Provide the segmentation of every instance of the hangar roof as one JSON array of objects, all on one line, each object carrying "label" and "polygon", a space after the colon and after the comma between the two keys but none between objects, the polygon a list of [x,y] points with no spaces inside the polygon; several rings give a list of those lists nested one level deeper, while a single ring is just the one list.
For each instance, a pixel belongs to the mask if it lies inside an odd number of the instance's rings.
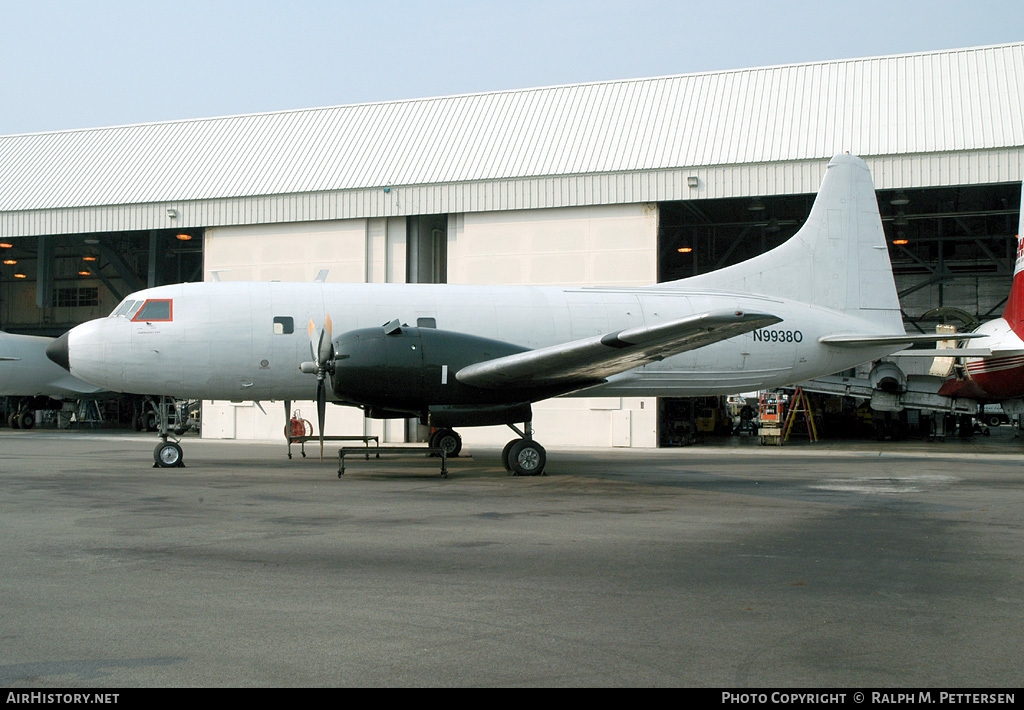
[{"label": "hangar roof", "polygon": [[[0,136],[0,213],[238,198],[541,178],[821,160],[846,150],[865,157],[979,151],[1024,147],[1024,42],[986,47],[464,95],[56,132]],[[388,210],[368,207],[363,217]],[[358,216],[350,209],[332,216]]]}]

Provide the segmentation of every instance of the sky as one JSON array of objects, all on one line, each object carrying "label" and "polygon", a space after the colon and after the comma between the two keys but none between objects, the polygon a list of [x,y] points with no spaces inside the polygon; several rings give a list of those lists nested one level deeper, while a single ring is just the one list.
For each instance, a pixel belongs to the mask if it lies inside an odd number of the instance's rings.
[{"label": "sky", "polygon": [[274,2],[263,0],[0,0],[0,135],[141,123],[688,73],[989,45],[1024,40],[1024,3],[1019,0],[842,0],[416,0],[293,0]]}]

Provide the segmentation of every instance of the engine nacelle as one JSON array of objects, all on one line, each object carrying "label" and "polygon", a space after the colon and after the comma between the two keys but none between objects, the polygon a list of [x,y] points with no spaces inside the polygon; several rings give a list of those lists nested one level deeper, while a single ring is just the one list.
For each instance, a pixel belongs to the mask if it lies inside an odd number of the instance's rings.
[{"label": "engine nacelle", "polygon": [[518,417],[529,414],[529,400],[550,394],[532,390],[485,389],[461,384],[454,375],[467,365],[525,351],[521,346],[465,334],[428,328],[387,326],[349,331],[334,339],[334,370],[331,381],[335,394],[347,403],[363,406],[370,417],[379,412],[404,412],[427,421],[444,421],[444,426],[498,424],[526,421]]},{"label": "engine nacelle", "polygon": [[906,391],[906,375],[899,366],[892,362],[883,361],[874,365],[869,374],[869,380],[872,388],[889,393],[901,393]]}]

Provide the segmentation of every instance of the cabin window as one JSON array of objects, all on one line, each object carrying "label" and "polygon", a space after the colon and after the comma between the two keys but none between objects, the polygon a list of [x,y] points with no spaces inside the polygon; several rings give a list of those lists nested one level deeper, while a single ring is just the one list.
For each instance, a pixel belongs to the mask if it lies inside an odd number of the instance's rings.
[{"label": "cabin window", "polygon": [[283,334],[290,334],[294,332],[293,318],[285,316],[273,317],[273,330],[274,334],[282,335]]},{"label": "cabin window", "polygon": [[172,321],[172,301],[169,299],[152,299],[146,301],[132,319],[134,321]]}]

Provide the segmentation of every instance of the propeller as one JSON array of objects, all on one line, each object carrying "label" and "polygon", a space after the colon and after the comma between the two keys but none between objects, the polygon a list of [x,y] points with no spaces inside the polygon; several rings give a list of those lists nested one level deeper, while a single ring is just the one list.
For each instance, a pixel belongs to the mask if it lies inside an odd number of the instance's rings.
[{"label": "propeller", "polygon": [[333,374],[333,360],[334,352],[332,336],[332,322],[329,313],[325,317],[324,327],[318,330],[312,318],[308,326],[311,354],[314,362],[305,362],[300,365],[300,370],[305,373],[317,375],[317,381],[316,402],[320,445],[320,458],[323,459],[324,434],[326,403],[326,390],[325,383],[328,374]]}]

